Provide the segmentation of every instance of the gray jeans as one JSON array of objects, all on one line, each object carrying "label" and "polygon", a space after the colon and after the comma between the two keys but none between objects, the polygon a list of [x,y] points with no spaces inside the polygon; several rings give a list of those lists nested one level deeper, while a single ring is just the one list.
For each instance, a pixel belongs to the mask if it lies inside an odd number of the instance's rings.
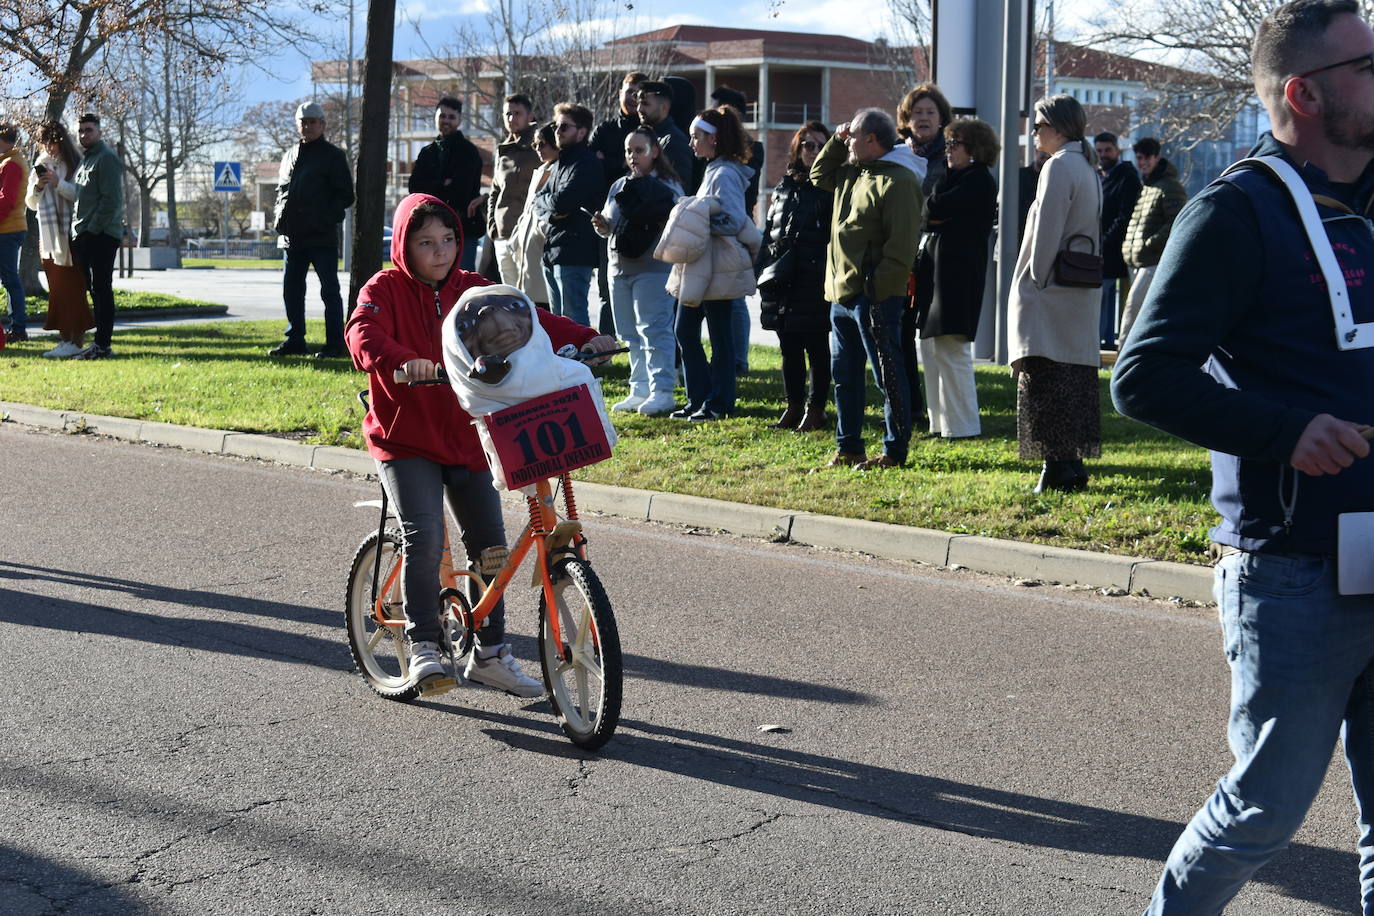
[{"label": "gray jeans", "polygon": [[[471,565],[475,563],[483,549],[506,544],[500,500],[489,471],[474,472],[460,466],[445,466],[423,458],[377,461],[382,483],[402,524],[404,562],[402,590],[408,637],[413,641],[441,642],[439,568],[444,539],[443,502],[445,498],[460,527],[461,538]],[[504,604],[500,600],[477,633],[476,642],[485,649],[505,642]],[[475,602],[475,586],[468,590]]]}]

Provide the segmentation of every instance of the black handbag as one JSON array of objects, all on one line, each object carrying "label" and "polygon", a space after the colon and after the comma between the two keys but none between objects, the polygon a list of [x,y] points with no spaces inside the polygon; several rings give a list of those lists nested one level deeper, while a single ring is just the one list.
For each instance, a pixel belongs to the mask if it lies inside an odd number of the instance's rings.
[{"label": "black handbag", "polygon": [[[1058,252],[1053,265],[1054,279],[1057,284],[1063,286],[1085,288],[1099,288],[1103,282],[1103,259],[1096,251],[1096,244],[1092,238],[1085,234],[1077,234],[1067,239],[1062,249]],[[1087,252],[1071,250],[1071,246],[1076,239],[1086,239],[1093,250]]]},{"label": "black handbag", "polygon": [[795,256],[793,248],[788,248],[778,257],[761,270],[758,276],[756,286],[761,293],[768,293],[786,288],[789,284],[795,268]]}]

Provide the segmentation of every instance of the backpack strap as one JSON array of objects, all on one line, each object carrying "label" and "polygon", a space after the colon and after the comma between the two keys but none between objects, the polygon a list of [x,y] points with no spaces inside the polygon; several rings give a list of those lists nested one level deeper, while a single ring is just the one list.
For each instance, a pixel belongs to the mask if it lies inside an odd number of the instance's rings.
[{"label": "backpack strap", "polygon": [[[1354,342],[1358,328],[1355,326],[1344,274],[1337,260],[1316,207],[1313,194],[1291,164],[1278,155],[1243,158],[1227,168],[1220,177],[1224,178],[1232,173],[1254,167],[1267,171],[1285,187],[1297,210],[1304,229],[1325,281],[1336,328],[1338,350],[1356,349]],[[1238,183],[1230,182],[1234,187],[1244,190]],[[1374,346],[1373,340],[1361,346]],[[1343,206],[1338,209],[1350,210]]]}]

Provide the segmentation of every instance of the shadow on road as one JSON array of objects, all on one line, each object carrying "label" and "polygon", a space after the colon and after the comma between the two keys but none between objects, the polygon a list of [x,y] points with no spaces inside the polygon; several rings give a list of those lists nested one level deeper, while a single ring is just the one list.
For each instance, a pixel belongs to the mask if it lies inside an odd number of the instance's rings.
[{"label": "shadow on road", "polygon": [[112,885],[108,879],[95,876],[31,853],[0,844],[0,901],[0,909],[7,913],[66,913],[71,912],[137,914],[158,912],[155,908],[141,904],[119,885]]},{"label": "shadow on road", "polygon": [[[346,671],[353,667],[343,628],[343,614],[338,611],[203,590],[177,588],[73,571],[0,561],[0,580],[39,580],[73,587],[109,590],[142,600],[194,609],[206,609],[337,628],[338,639],[325,639],[294,633],[286,628],[233,621],[194,619],[99,606],[86,602],[9,590],[0,585],[0,621],[45,628],[107,635],[153,643],[252,656],[300,661]],[[714,689],[749,694],[840,704],[868,704],[877,700],[867,694],[836,687],[729,669],[685,664],[628,653],[624,658],[627,676],[686,686],[710,685]],[[532,637],[509,634],[513,650],[522,658],[537,658],[538,646]]]},{"label": "shadow on road", "polygon": [[[1165,820],[976,785],[635,720],[622,720],[615,738],[598,753],[601,757],[777,797],[987,839],[1111,857],[1126,857],[1163,862],[1184,825]],[[1259,873],[1255,880],[1295,899],[1308,901],[1342,912],[1356,913],[1358,860],[1355,854],[1297,843]],[[519,731],[487,727],[486,735],[516,748],[557,757],[596,759],[564,741]]]}]

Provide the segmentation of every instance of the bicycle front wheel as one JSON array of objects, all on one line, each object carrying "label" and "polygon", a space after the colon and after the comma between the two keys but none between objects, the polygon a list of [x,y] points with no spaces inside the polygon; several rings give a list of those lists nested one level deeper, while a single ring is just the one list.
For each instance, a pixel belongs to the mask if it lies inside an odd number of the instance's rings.
[{"label": "bicycle front wheel", "polygon": [[381,552],[380,573],[376,587],[379,591],[390,582],[381,597],[387,619],[404,619],[399,570],[402,560],[401,533],[392,527],[365,539],[354,555],[348,578],[345,601],[346,623],[350,649],[358,670],[373,691],[384,698],[405,702],[413,701],[420,693],[419,688],[410,683],[408,650],[402,626],[379,625],[373,611],[374,575],[378,569],[377,556]]},{"label": "bicycle front wheel", "polygon": [[618,631],[608,599],[601,584],[589,565],[579,560],[569,560],[557,565],[553,581],[561,640],[554,641],[546,599],[540,598],[540,659],[545,685],[564,733],[575,745],[594,750],[608,742],[619,720],[622,697],[622,659]]}]

